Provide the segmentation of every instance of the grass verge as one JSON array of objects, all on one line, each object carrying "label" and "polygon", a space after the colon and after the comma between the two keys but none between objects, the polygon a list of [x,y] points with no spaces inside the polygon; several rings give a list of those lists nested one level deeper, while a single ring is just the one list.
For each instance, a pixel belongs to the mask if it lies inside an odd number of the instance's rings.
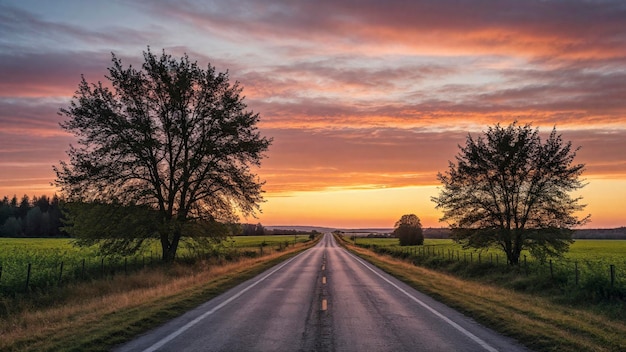
[{"label": "grass verge", "polygon": [[193,265],[175,265],[148,269],[126,276],[117,276],[112,279],[77,284],[66,287],[64,293],[56,296],[65,298],[47,308],[26,307],[19,312],[0,320],[0,351],[106,351],[195,307],[246,280],[250,279],[274,265],[314,245],[316,240],[258,258],[248,258],[233,262],[220,264],[207,262],[200,262]]},{"label": "grass verge", "polygon": [[340,240],[339,242],[354,253],[415,288],[462,312],[483,324],[517,340],[526,346],[537,351],[561,351],[565,352],[596,351],[626,351],[626,324],[585,310],[557,304],[545,298],[517,292],[501,287],[459,279],[450,275],[419,267],[405,261],[376,253]]}]

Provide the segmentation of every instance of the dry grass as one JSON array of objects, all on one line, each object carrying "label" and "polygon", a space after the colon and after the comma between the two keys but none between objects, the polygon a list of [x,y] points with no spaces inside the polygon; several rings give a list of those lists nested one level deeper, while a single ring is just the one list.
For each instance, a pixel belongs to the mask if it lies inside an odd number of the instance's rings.
[{"label": "dry grass", "polygon": [[382,256],[365,249],[343,242],[350,250],[421,291],[430,295],[504,334],[513,337],[530,348],[540,351],[626,351],[626,325],[622,322],[614,321],[587,311],[556,304],[544,298],[512,291],[501,287],[486,285],[459,279],[449,275],[415,266],[410,263],[387,256]]},{"label": "dry grass", "polygon": [[185,311],[253,276],[279,261],[313,245],[308,243],[258,258],[249,258],[222,264],[204,262],[191,266],[177,265],[155,269],[147,269],[131,275],[114,277],[113,279],[77,284],[63,288],[67,291],[62,297],[68,297],[45,309],[26,307],[0,321],[0,351],[47,350],[106,350],[115,344],[120,343]]}]

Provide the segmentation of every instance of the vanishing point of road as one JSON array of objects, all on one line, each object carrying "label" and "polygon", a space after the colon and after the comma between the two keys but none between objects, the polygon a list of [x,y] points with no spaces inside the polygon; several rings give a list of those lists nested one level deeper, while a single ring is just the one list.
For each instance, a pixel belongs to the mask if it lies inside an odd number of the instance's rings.
[{"label": "vanishing point of road", "polygon": [[120,347],[115,351],[360,351],[497,351],[510,352],[527,350],[514,341],[502,336],[408,286],[338,246],[331,234],[325,234],[319,244],[251,279],[156,329],[151,331]]}]

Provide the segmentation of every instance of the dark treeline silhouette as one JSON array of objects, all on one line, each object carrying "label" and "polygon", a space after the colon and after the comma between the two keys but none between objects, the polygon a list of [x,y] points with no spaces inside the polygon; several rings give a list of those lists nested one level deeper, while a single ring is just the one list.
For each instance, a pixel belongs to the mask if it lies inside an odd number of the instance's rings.
[{"label": "dark treeline silhouette", "polygon": [[266,230],[265,229],[260,222],[257,224],[242,224],[241,227],[241,231],[242,232],[237,235],[246,236],[260,236],[265,235]]},{"label": "dark treeline silhouette", "polygon": [[268,229],[264,227],[260,222],[256,224],[241,224],[241,231],[235,235],[244,236],[252,236],[275,235],[303,235],[318,234],[319,232],[315,230],[311,231],[298,230],[294,229]]},{"label": "dark treeline silhouette", "polygon": [[62,231],[62,213],[60,207],[61,200],[56,194],[51,198],[45,195],[29,198],[26,194],[19,201],[15,194],[12,198],[4,196],[0,202],[0,237],[64,237],[68,235]]}]

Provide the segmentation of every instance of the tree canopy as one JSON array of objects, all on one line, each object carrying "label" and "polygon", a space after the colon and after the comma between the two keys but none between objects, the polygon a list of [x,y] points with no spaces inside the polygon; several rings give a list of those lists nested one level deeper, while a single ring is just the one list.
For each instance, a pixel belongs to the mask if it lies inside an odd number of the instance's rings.
[{"label": "tree canopy", "polygon": [[6,196],[0,200],[0,237],[52,237],[67,236],[67,234],[61,231],[62,222],[61,201],[56,194],[51,198],[46,195],[29,197],[25,194],[19,202],[15,195],[10,199]]},{"label": "tree canopy", "polygon": [[487,129],[483,136],[473,137],[469,134],[465,144],[456,157],[456,163],[450,162],[448,171],[437,175],[443,186],[438,196],[431,198],[443,212],[442,220],[450,224],[453,238],[468,248],[488,248],[494,246],[501,248],[506,254],[510,265],[518,264],[521,251],[526,248],[536,257],[542,260],[549,256],[557,256],[568,250],[572,232],[571,228],[585,223],[589,217],[580,218],[575,214],[586,207],[579,203],[581,198],[571,198],[570,193],[585,186],[580,177],[585,165],[573,163],[578,149],[572,149],[571,142],[564,142],[554,128],[543,143],[538,130],[528,124],[523,126],[513,123],[505,128],[499,125]]},{"label": "tree canopy", "polygon": [[399,242],[401,246],[418,245],[423,245],[424,241],[422,226],[420,219],[416,215],[412,214],[403,215],[396,223],[392,236],[399,238]]},{"label": "tree canopy", "polygon": [[[163,52],[159,57],[148,49],[144,54],[144,62],[140,69],[123,66],[121,60],[112,53],[112,66],[108,68],[107,83],[88,84],[83,76],[69,107],[60,110],[60,115],[66,117],[60,126],[77,137],[78,146],[71,146],[68,151],[69,161],[54,167],[57,177],[56,182],[68,200],[69,217],[68,228],[73,235],[86,238],[91,242],[108,242],[112,250],[124,252],[137,248],[138,242],[149,237],[159,238],[162,246],[164,260],[174,259],[181,237],[206,236],[206,232],[198,229],[227,229],[216,225],[237,222],[237,214],[250,215],[259,209],[263,184],[250,168],[258,166],[272,140],[261,135],[257,126],[260,115],[246,109],[238,82],[230,84],[228,73],[218,73],[210,64],[204,69],[184,55],[179,60]],[[128,226],[111,227],[111,222],[121,222]],[[117,246],[110,243],[118,236]]]}]

